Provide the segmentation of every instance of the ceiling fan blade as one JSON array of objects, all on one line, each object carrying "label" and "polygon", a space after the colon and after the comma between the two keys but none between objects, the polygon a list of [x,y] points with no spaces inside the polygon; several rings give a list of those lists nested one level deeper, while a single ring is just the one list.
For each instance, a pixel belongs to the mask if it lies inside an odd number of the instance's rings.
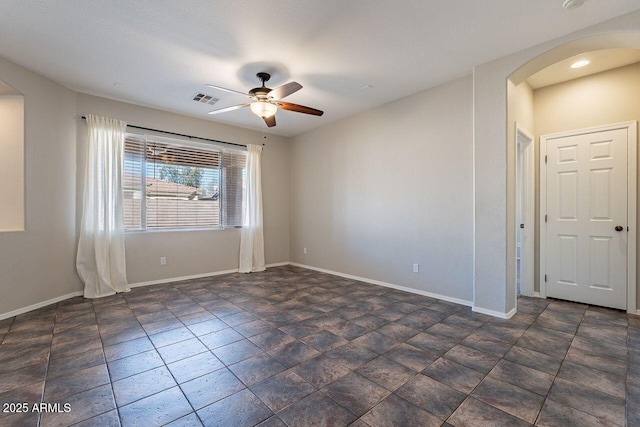
[{"label": "ceiling fan blade", "polygon": [[302,113],[309,114],[318,116],[322,116],[324,112],[323,111],[308,107],[292,103],[284,102],[277,102],[278,106],[282,109]]},{"label": "ceiling fan blade", "polygon": [[244,108],[250,105],[251,104],[247,103],[245,104],[241,104],[228,107],[216,110],[210,111],[208,114],[212,115],[231,111],[239,109]]},{"label": "ceiling fan blade", "polygon": [[276,126],[276,122],[275,115],[271,115],[273,116],[263,118],[265,122],[268,127],[272,127]]},{"label": "ceiling fan blade", "polygon": [[290,82],[272,90],[269,94],[269,96],[276,100],[282,99],[292,94],[301,89],[302,89],[302,85],[296,82]]},{"label": "ceiling fan blade", "polygon": [[230,89],[225,88],[218,86],[210,84],[205,84],[205,86],[215,89],[241,95],[248,97],[249,97],[249,95],[245,93]]}]

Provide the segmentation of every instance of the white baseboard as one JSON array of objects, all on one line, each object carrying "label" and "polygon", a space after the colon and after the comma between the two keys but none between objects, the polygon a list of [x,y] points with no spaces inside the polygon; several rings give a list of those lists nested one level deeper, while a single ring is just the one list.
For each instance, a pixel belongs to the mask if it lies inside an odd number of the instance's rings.
[{"label": "white baseboard", "polygon": [[227,270],[186,276],[174,277],[143,282],[131,283],[128,286],[131,288],[147,286],[152,285],[163,284],[187,280],[203,278],[233,273],[237,273],[239,269],[230,269],[232,270]]},{"label": "white baseboard", "polygon": [[[177,277],[168,278],[150,281],[131,283],[128,285],[130,288],[161,284],[201,278],[211,277],[238,272],[238,268],[234,269],[220,271],[205,273],[201,274]],[[291,263],[287,262],[281,262],[279,263],[267,264],[265,267],[267,268],[288,265]]]},{"label": "white baseboard", "polygon": [[57,303],[64,300],[83,295],[83,291],[77,291],[62,296],[51,299],[38,303],[9,312],[0,314],[0,320],[2,320],[16,316],[31,311],[53,304]]},{"label": "white baseboard", "polygon": [[458,304],[466,306],[472,306],[472,302],[447,296],[398,285],[367,278],[343,273],[325,269],[292,262],[291,261],[290,265],[317,271],[337,276],[360,281],[367,283],[378,285],[420,295]]},{"label": "white baseboard", "polygon": [[513,308],[513,309],[506,313],[498,312],[499,311],[490,310],[475,306],[473,306],[472,311],[503,319],[509,319],[516,314],[516,308]]},{"label": "white baseboard", "polygon": [[[85,293],[82,291],[78,291],[35,304],[5,313],[0,314],[0,320],[2,320],[16,316],[34,310],[68,299],[78,296],[81,296]],[[233,270],[228,270],[201,274],[150,281],[134,283],[127,285],[131,288],[159,284],[168,283],[185,280],[209,277],[238,272],[238,269],[231,269]],[[266,268],[288,265],[291,263],[287,262],[279,262],[281,263],[266,264]]]}]

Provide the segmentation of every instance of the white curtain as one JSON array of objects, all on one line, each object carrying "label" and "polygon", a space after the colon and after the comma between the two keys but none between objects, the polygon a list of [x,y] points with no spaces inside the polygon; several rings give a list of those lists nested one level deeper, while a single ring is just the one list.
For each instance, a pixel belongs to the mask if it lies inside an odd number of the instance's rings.
[{"label": "white curtain", "polygon": [[239,268],[239,272],[245,273],[261,271],[265,271],[263,224],[262,192],[261,185],[261,163],[262,145],[247,145],[247,178],[246,185],[243,197],[243,227],[241,233]]},{"label": "white curtain", "polygon": [[84,296],[88,298],[97,298],[129,290],[126,275],[123,215],[123,196],[122,191],[124,144],[126,129],[126,123],[112,119],[88,115],[86,119],[88,127],[89,137],[88,153],[86,162],[82,220],[76,264],[78,273],[85,285]]}]

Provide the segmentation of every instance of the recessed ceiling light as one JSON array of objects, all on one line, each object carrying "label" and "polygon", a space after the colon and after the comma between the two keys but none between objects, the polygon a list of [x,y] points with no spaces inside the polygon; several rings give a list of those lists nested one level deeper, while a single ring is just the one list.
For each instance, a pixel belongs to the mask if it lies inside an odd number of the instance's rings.
[{"label": "recessed ceiling light", "polygon": [[583,5],[585,0],[564,0],[563,4],[562,5],[565,10],[573,10],[578,8],[582,6]]},{"label": "recessed ceiling light", "polygon": [[575,68],[574,69],[583,67],[589,64],[591,62],[588,60],[579,60],[571,65],[571,68]]}]

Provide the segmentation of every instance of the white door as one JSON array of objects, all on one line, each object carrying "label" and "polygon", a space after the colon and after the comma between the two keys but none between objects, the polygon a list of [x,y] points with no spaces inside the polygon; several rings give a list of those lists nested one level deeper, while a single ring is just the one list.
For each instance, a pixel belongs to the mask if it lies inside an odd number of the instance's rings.
[{"label": "white door", "polygon": [[627,146],[627,129],[617,129],[547,139],[546,191],[547,221],[546,227],[547,255],[547,277],[546,296],[596,305],[622,309],[627,307]]}]

